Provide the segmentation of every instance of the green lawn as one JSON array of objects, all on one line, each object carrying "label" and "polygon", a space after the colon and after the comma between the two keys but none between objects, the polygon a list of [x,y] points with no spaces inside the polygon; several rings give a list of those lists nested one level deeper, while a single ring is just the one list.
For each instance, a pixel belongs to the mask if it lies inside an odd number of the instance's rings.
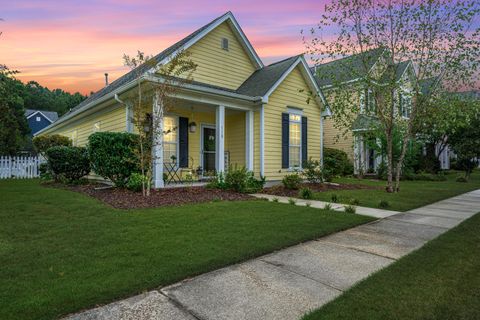
[{"label": "green lawn", "polygon": [[128,211],[116,210],[86,196],[69,191],[43,187],[36,181],[0,181],[0,319],[49,319],[131,295],[266,253],[287,246],[370,221],[368,217],[261,201],[235,202],[216,202],[196,205]]},{"label": "green lawn", "polygon": [[455,320],[480,319],[480,213],[456,227],[425,246],[356,285],[341,296],[322,308],[305,317],[304,320],[354,319],[359,320],[391,319],[420,320],[448,319]]},{"label": "green lawn", "polygon": [[327,192],[321,192],[313,194],[316,200],[331,201],[333,193],[337,195],[339,203],[349,203],[352,199],[356,199],[360,201],[359,206],[371,207],[378,208],[381,200],[386,200],[390,205],[389,210],[406,211],[429,204],[434,202],[480,188],[480,173],[477,169],[472,175],[468,183],[455,182],[458,173],[452,173],[447,175],[447,181],[401,181],[400,188],[400,192],[392,194],[386,193],[383,188],[387,182],[364,179],[346,178],[335,179],[333,182],[341,183],[362,184],[382,187],[382,189],[374,190],[370,189],[366,190],[346,190]]}]

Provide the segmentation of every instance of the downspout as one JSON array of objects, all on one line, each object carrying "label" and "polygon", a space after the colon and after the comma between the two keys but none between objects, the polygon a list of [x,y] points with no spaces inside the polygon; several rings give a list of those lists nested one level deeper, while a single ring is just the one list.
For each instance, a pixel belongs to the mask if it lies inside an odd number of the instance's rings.
[{"label": "downspout", "polygon": [[325,117],[321,116],[320,127],[321,131],[320,138],[320,160],[321,166],[323,169],[324,163],[324,118]]}]

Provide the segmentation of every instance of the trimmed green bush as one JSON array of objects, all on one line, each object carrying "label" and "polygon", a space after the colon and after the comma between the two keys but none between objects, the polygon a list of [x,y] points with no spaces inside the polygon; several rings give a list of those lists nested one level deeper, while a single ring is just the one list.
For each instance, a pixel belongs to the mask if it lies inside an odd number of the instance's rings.
[{"label": "trimmed green bush", "polygon": [[354,214],[356,213],[356,207],[352,205],[348,205],[344,207],[344,209],[345,213]]},{"label": "trimmed green bush", "polygon": [[117,187],[124,187],[128,181],[129,177],[134,173],[139,173],[139,160],[136,151],[138,140],[136,134],[115,132],[96,132],[89,136],[89,140],[88,149],[93,171],[104,178],[112,181]]},{"label": "trimmed green bush", "polygon": [[90,163],[87,151],[87,149],[83,147],[77,147],[57,146],[50,148],[46,151],[49,169],[53,172],[57,179],[67,179],[70,183],[78,180],[90,172]]},{"label": "trimmed green bush", "polygon": [[126,188],[132,191],[138,192],[142,190],[142,186],[143,182],[148,182],[147,177],[139,173],[133,173],[129,178],[127,184],[126,183]]},{"label": "trimmed green bush", "polygon": [[282,181],[283,186],[287,189],[294,190],[298,190],[302,181],[302,179],[298,173],[292,173],[294,174],[289,174],[285,175]]},{"label": "trimmed green bush", "polygon": [[323,167],[324,171],[328,170],[331,175],[336,176],[350,175],[353,174],[353,163],[349,160],[347,155],[344,151],[336,149],[330,148],[324,148],[323,157]]},{"label": "trimmed green bush", "polygon": [[312,199],[313,197],[313,191],[311,189],[307,188],[302,188],[299,192],[299,196],[304,199]]},{"label": "trimmed green bush", "polygon": [[61,135],[55,134],[51,135],[46,135],[34,137],[32,141],[34,147],[36,151],[37,152],[44,156],[46,156],[46,152],[49,148],[57,146],[70,146],[72,145],[71,140],[67,137]]},{"label": "trimmed green bush", "polygon": [[303,175],[305,176],[306,180],[310,182],[311,183],[322,183],[323,181],[323,174],[321,166],[319,161],[317,160],[313,160],[311,157],[310,159],[304,162],[303,165]]},{"label": "trimmed green bush", "polygon": [[259,179],[255,178],[253,171],[248,171],[245,167],[239,168],[241,169],[231,167],[226,174],[221,173],[215,176],[215,179],[211,181],[208,185],[208,187],[222,189],[228,189],[233,190],[237,192],[244,193],[255,193],[263,189],[265,182],[264,176]]}]

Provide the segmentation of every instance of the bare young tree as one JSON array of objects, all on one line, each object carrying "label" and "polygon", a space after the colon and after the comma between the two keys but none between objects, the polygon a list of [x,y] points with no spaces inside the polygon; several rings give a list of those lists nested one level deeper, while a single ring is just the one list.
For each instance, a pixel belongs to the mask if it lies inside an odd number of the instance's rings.
[{"label": "bare young tree", "polygon": [[[334,70],[329,74],[318,74],[322,77],[331,77],[331,95],[330,106],[334,115],[335,125],[346,132],[350,130],[360,111],[358,96],[359,91],[368,90],[364,99],[368,98],[373,105],[370,115],[379,130],[383,132],[386,138],[387,162],[387,192],[399,192],[400,176],[409,142],[415,135],[415,125],[425,113],[423,109],[432,104],[432,100],[440,97],[439,90],[446,89],[451,91],[472,85],[476,79],[480,57],[480,29],[478,25],[480,2],[472,0],[332,0],[321,17],[319,22],[304,39],[307,50],[317,64],[351,55],[351,58],[342,59],[341,67]],[[406,93],[407,100],[402,106],[400,94],[409,85],[402,82],[398,77],[409,61],[415,69],[413,85]],[[400,155],[394,159],[393,150],[393,136],[395,131],[401,132],[402,139]],[[350,74],[350,79],[356,79],[355,83],[345,81],[345,74]],[[403,108],[408,108],[408,117],[402,116]],[[440,81],[442,85],[428,85]],[[321,70],[328,70],[328,63]],[[330,38],[322,38],[328,34]]]},{"label": "bare young tree", "polygon": [[154,149],[163,144],[163,136],[172,132],[163,130],[164,114],[173,108],[175,95],[184,85],[192,80],[192,75],[196,68],[195,63],[191,60],[189,52],[181,51],[174,55],[166,65],[159,65],[154,56],[147,56],[139,50],[134,58],[124,54],[124,64],[132,70],[136,83],[135,89],[128,93],[122,98],[127,107],[132,109],[132,115],[129,120],[134,125],[138,138],[138,149],[136,150],[140,164],[140,168],[142,175],[142,193],[145,197],[150,195],[151,183],[153,176],[153,164],[157,161],[164,162],[154,154]]}]

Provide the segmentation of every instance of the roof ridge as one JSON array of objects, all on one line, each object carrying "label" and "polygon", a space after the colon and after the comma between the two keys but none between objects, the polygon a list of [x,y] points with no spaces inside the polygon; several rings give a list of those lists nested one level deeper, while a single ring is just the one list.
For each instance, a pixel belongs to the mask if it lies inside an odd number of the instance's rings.
[{"label": "roof ridge", "polygon": [[298,55],[287,57],[289,58],[285,58],[281,60],[274,62],[264,67],[269,67],[286,61],[293,58],[297,58],[301,56],[303,56],[303,54],[298,54]]}]

